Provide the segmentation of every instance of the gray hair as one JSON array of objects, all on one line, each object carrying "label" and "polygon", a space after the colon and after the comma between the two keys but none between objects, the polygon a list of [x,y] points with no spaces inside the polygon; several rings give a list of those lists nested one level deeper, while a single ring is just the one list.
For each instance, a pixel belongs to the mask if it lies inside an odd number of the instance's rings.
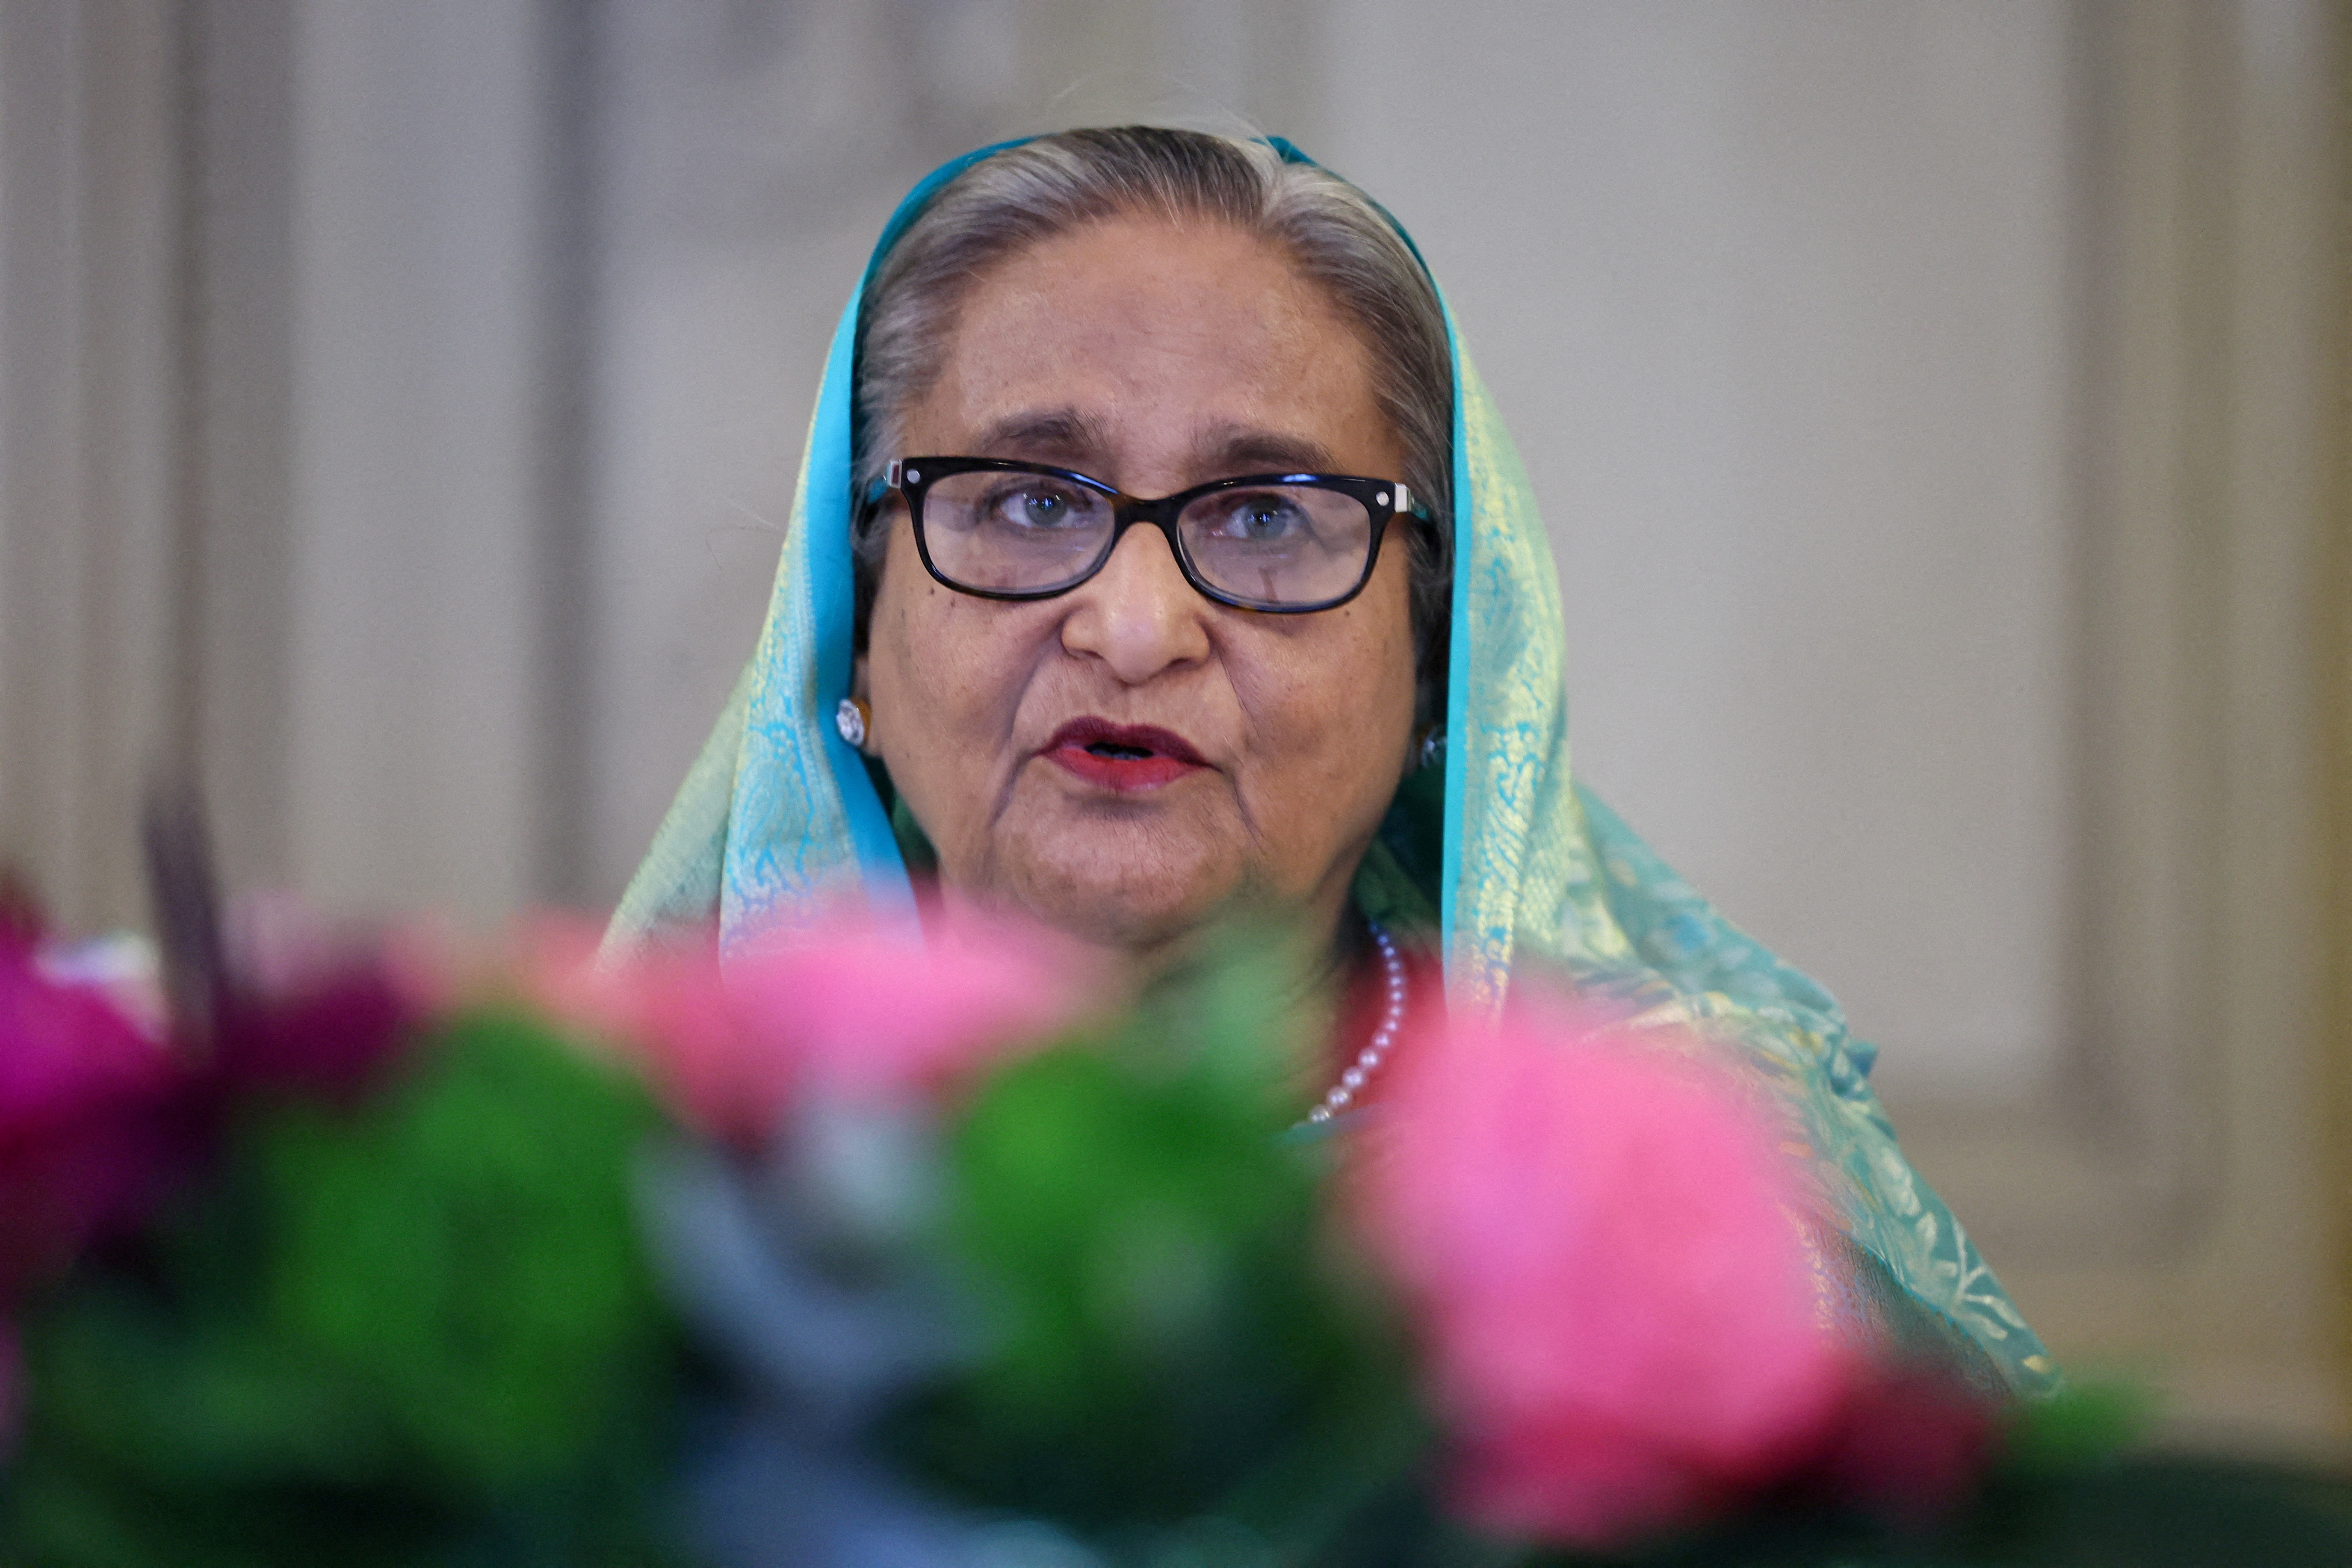
[{"label": "gray hair", "polygon": [[[1402,518],[1409,542],[1419,711],[1423,723],[1443,713],[1451,594],[1452,369],[1444,309],[1422,264],[1388,216],[1355,187],[1316,165],[1288,162],[1270,144],[1191,131],[1126,127],[1074,131],[1041,137],[978,162],[946,184],[908,229],[869,280],[862,303],[856,394],[855,495],[865,496],[896,456],[901,419],[937,379],[958,308],[975,280],[1007,257],[1090,222],[1120,216],[1227,223],[1279,247],[1328,297],[1371,350],[1375,395],[1406,456],[1402,479],[1433,513],[1429,524]],[[888,539],[875,512],[856,522],[857,637],[861,648]]]}]

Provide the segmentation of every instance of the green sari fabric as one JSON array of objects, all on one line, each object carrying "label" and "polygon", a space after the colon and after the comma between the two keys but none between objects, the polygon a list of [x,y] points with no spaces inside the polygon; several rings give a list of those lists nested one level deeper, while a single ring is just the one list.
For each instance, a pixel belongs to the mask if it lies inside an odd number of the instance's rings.
[{"label": "green sari fabric", "polygon": [[[1817,1213],[1832,1218],[1816,1240],[1823,1300],[1863,1331],[1953,1362],[1987,1386],[2041,1392],[2057,1381],[2046,1354],[1952,1215],[1906,1163],[1866,1078],[1875,1051],[1850,1037],[1837,1005],[1821,987],[1726,921],[1574,777],[1570,767],[1558,571],[1518,456],[1454,335],[1454,577],[1444,765],[1410,777],[1355,882],[1365,914],[1442,945],[1448,1005],[1458,1016],[1499,1007],[1517,972],[1549,971],[1652,1022],[1679,1022],[1734,1045],[1805,1129]],[[811,429],[767,624],[756,650],[615,914],[610,942],[624,946],[670,925],[718,927],[727,952],[788,940],[795,928],[845,904],[910,917],[913,893],[898,836],[864,760],[835,734],[832,712],[848,689],[851,661],[850,420],[860,283],[836,331]],[[995,147],[949,163],[909,194],[877,246],[878,259],[940,185]]]}]

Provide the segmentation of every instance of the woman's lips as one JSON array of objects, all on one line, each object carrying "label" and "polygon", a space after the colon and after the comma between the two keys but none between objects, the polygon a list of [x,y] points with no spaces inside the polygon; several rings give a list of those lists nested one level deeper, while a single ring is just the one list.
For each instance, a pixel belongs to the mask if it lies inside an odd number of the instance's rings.
[{"label": "woman's lips", "polygon": [[1066,723],[1049,741],[1040,753],[1082,781],[1118,792],[1138,792],[1159,788],[1188,773],[1205,768],[1207,763],[1181,735],[1152,726],[1119,725],[1089,717]]}]

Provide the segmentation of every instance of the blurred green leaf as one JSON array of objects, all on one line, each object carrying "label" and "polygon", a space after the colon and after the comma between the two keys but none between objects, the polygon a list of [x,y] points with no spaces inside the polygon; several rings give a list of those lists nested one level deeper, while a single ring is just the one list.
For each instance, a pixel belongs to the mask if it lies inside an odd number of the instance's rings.
[{"label": "blurred green leaf", "polygon": [[[1091,1526],[1169,1524],[1230,1507],[1291,1517],[1346,1511],[1251,1482],[1285,1468],[1300,1487],[1330,1485],[1325,1457],[1343,1439],[1346,1492],[1361,1490],[1373,1447],[1393,1465],[1396,1431],[1412,1425],[1412,1402],[1395,1326],[1358,1274],[1335,1265],[1334,1240],[1320,1219],[1328,1151],[1280,1141],[1301,988],[1278,954],[1230,944],[1162,988],[1113,1040],[1070,1045],[1007,1068],[982,1089],[953,1132],[947,1248],[985,1306],[992,1336],[984,1360],[900,1425],[907,1452],[969,1499]],[[1283,1521],[1254,1516],[1238,1523],[1271,1529]]]},{"label": "blurred green leaf", "polygon": [[641,1258],[631,1205],[631,1163],[657,1115],[639,1087],[524,1020],[488,1015],[461,1018],[417,1047],[404,1076],[355,1112],[285,1101],[241,1107],[215,1180],[162,1224],[143,1252],[89,1263],[26,1317],[27,1426],[0,1490],[0,1562],[28,1564],[485,1563],[597,1565],[648,1563],[679,1371],[674,1337]]},{"label": "blurred green leaf", "polygon": [[664,1369],[665,1323],[636,1237],[630,1194],[630,1159],[658,1117],[642,1089],[520,1020],[485,1015],[458,1022],[432,1048],[425,1068],[352,1118],[307,1108],[282,1111],[258,1131],[257,1149],[276,1242],[266,1287],[269,1313],[283,1338],[363,1384],[404,1440],[446,1473],[493,1487],[560,1473],[650,1394],[649,1379]]},{"label": "blurred green leaf", "polygon": [[2115,1456],[2144,1438],[2153,1426],[2157,1412],[2153,1395],[2135,1385],[2109,1381],[2074,1383],[2043,1398],[2021,1402],[2015,1408],[2005,1439],[2001,1468],[2021,1476],[2050,1475],[2078,1469]]}]

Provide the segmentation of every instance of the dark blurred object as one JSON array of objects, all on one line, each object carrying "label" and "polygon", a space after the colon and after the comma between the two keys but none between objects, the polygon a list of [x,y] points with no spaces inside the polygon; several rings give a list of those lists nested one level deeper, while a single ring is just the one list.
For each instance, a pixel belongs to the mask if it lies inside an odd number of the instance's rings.
[{"label": "dark blurred object", "polygon": [[254,1088],[346,1100],[355,1097],[420,1018],[422,1008],[403,991],[380,949],[353,949],[266,985],[238,968],[229,947],[205,816],[194,788],[164,785],[152,791],[143,828],[160,964],[174,1046],[186,1059],[207,1068],[206,1085],[216,1095]]},{"label": "dark blurred object", "polygon": [[2352,1484],[2341,1475],[2280,1465],[2180,1456],[2134,1456],[2086,1463],[2061,1474],[1998,1476],[1966,1516],[1928,1531],[1864,1516],[1812,1512],[1794,1501],[1758,1510],[1701,1535],[1636,1554],[1603,1557],[1532,1554],[1528,1568],[2341,1568],[2352,1560]]},{"label": "dark blurred object", "polygon": [[234,983],[229,972],[209,830],[198,795],[192,785],[159,784],[151,789],[142,823],[142,837],[160,971],[174,1038],[197,1056],[209,1056],[233,1006]]}]

